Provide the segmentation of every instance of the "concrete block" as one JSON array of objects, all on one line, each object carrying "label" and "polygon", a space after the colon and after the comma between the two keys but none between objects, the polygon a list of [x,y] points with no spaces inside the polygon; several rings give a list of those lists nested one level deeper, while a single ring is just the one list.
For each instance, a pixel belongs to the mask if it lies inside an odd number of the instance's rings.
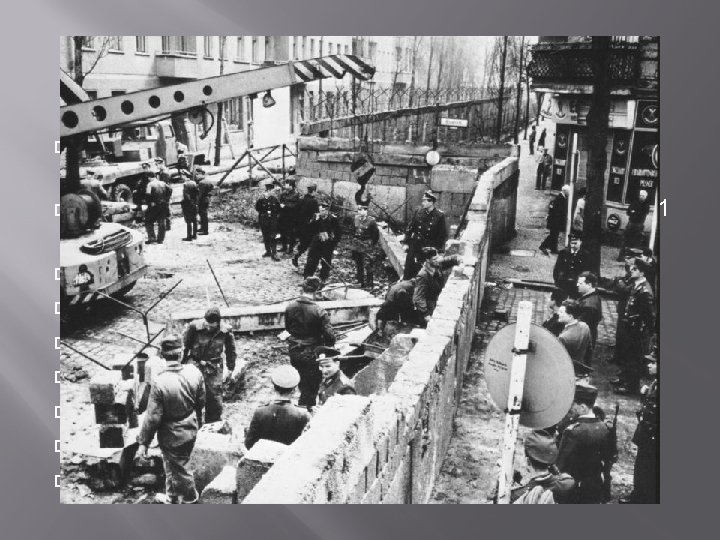
[{"label": "concrete block", "polygon": [[251,448],[240,462],[236,470],[235,487],[237,494],[237,501],[242,502],[245,498],[280,456],[287,452],[288,446],[278,442],[261,439]]},{"label": "concrete block", "polygon": [[[127,423],[134,418],[134,424],[137,425],[137,417],[134,413],[134,403],[132,390],[124,389],[116,393],[115,402],[111,404],[97,403],[94,404],[95,420],[97,424],[123,424]],[[132,425],[129,427],[136,427]]]},{"label": "concrete block", "polygon": [[216,477],[226,465],[235,465],[243,455],[240,442],[230,435],[200,431],[188,465],[189,469],[193,471],[196,486],[199,492]]},{"label": "concrete block", "polygon": [[128,426],[125,424],[105,424],[99,426],[99,442],[100,448],[123,448],[125,445],[125,437]]},{"label": "concrete block", "polygon": [[109,370],[100,372],[91,379],[89,387],[90,395],[90,402],[94,404],[113,404],[122,380],[122,375],[119,371]]},{"label": "concrete block", "polygon": [[237,501],[236,490],[236,478],[237,470],[235,466],[227,465],[222,470],[202,491],[200,498],[200,504],[232,504]]}]

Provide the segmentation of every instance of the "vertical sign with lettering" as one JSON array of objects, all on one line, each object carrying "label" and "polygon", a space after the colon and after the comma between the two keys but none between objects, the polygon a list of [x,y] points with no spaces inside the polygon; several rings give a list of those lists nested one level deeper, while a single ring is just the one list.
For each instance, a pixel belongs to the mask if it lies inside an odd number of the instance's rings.
[{"label": "vertical sign with lettering", "polygon": [[648,200],[652,201],[659,181],[659,165],[658,160],[654,157],[658,155],[659,141],[659,133],[656,131],[637,131],[636,129],[633,143],[628,180],[628,186],[625,203],[629,203],[636,200],[638,192],[642,189],[648,191]]},{"label": "vertical sign with lettering", "polygon": [[570,142],[571,125],[556,124],[556,130],[555,145],[552,174],[552,182],[551,186],[553,190],[559,190],[565,182],[568,156],[568,149]]},{"label": "vertical sign with lettering", "polygon": [[626,177],[630,143],[630,131],[614,130],[614,134],[609,177],[606,200],[608,201],[622,203],[622,199],[625,182]]}]

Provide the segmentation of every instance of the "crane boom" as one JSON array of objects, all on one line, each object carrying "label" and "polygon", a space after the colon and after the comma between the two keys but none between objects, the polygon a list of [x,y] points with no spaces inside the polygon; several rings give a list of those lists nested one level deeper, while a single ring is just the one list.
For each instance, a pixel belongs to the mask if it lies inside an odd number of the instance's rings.
[{"label": "crane boom", "polygon": [[[66,99],[67,105],[60,108],[60,137],[66,137],[96,131],[135,121],[164,115],[175,114],[238,97],[330,77],[342,78],[348,73],[361,80],[369,80],[374,74],[376,69],[355,55],[332,55],[314,59],[289,62],[285,64],[213,77],[90,101]],[[63,87],[61,76],[61,92]]]}]

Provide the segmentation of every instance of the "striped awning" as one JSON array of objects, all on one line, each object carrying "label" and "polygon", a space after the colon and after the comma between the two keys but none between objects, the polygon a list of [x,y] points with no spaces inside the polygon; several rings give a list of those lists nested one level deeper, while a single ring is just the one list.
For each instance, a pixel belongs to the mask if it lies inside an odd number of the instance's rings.
[{"label": "striped awning", "polygon": [[71,76],[61,69],[60,70],[60,97],[66,105],[71,105],[90,100],[88,94],[73,80]]},{"label": "striped awning", "polygon": [[354,55],[331,55],[318,58],[292,62],[294,70],[297,77],[303,82],[307,82],[318,79],[329,78],[342,78],[348,74],[362,80],[369,80],[374,76],[376,68],[368,64],[358,57]]}]

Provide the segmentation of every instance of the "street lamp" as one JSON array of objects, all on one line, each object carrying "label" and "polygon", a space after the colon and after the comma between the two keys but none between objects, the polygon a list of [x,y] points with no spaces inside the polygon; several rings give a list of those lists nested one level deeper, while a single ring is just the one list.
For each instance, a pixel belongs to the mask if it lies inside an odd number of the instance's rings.
[{"label": "street lamp", "polygon": [[264,108],[269,108],[273,107],[276,103],[275,99],[272,97],[271,92],[272,91],[268,90],[262,99],[262,104]]}]

